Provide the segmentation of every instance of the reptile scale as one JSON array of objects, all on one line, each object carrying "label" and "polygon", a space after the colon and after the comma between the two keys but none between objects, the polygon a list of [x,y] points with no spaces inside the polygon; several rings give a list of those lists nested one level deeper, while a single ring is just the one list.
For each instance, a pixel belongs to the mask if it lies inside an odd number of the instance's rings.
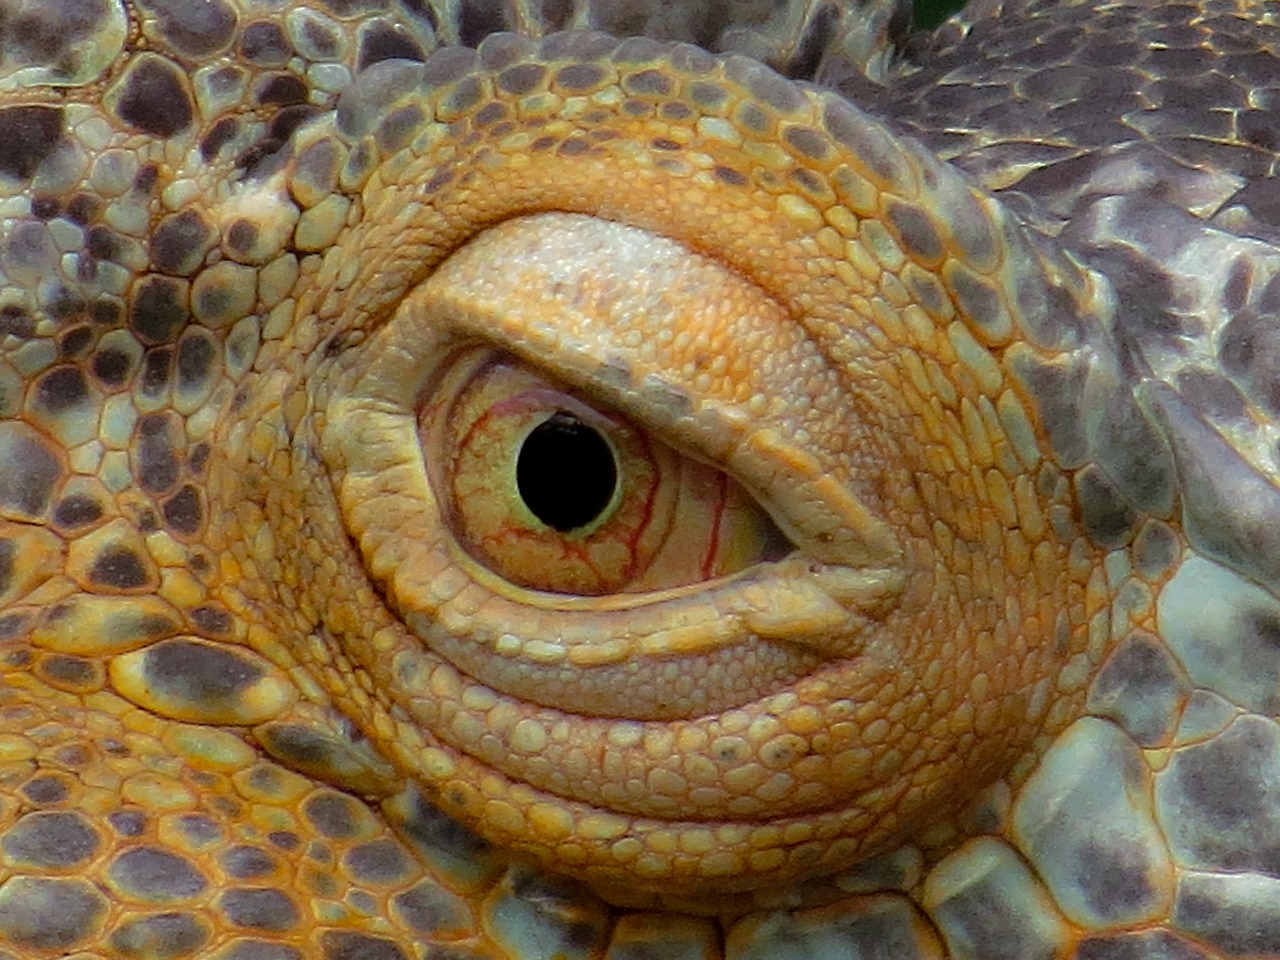
[{"label": "reptile scale", "polygon": [[932,33],[913,33],[899,0],[506,0],[0,0],[0,958],[287,960],[959,960],[1185,960],[1280,956],[1280,197],[1280,4],[1244,1],[979,0]]}]

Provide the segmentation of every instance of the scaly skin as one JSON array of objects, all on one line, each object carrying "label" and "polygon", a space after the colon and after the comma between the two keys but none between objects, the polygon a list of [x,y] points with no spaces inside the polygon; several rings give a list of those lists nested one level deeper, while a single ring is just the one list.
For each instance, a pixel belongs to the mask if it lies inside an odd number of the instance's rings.
[{"label": "scaly skin", "polygon": [[[900,9],[811,1],[777,8],[582,4],[558,15],[531,6],[77,0],[0,3],[0,664],[0,957],[398,958],[1165,957],[1280,956],[1280,678],[1275,409],[1269,326],[1280,272],[1267,178],[1276,157],[1274,11],[1267,4],[979,4],[931,37],[903,38]],[[605,438],[621,480],[610,503],[562,534],[515,485],[525,435],[558,410]]]}]

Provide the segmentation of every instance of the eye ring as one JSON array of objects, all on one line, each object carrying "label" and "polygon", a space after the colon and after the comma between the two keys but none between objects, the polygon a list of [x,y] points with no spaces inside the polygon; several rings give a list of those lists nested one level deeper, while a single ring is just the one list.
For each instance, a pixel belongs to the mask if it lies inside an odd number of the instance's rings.
[{"label": "eye ring", "polygon": [[[801,424],[809,417],[856,416],[815,405],[753,407],[748,378],[790,375],[795,367],[836,386],[807,337],[760,287],[663,237],[591,218],[541,215],[490,227],[454,253],[363,342],[340,356],[319,386],[318,442],[348,537],[357,548],[377,599],[398,621],[348,653],[411,730],[428,730],[439,751],[408,738],[397,759],[448,794],[457,784],[456,770],[577,816],[626,818],[637,831],[700,831],[708,821],[725,822],[740,850],[790,844],[773,829],[779,820],[803,815],[833,835],[863,831],[867,814],[847,799],[876,789],[896,774],[859,741],[859,715],[894,697],[904,682],[898,650],[866,642],[907,595],[910,575],[890,530],[873,516],[854,483],[805,448]],[[576,403],[664,442],[673,457],[718,464],[803,540],[789,555],[718,579],[644,593],[571,596],[514,585],[466,550],[449,521],[447,445],[422,444],[424,429],[468,429],[450,415],[451,398],[497,357],[541,376],[536,385],[554,396],[538,421]],[[714,341],[752,323],[766,327],[736,371],[708,367]],[[712,780],[677,796],[646,786],[657,756],[665,772],[682,778],[689,763]],[[627,261],[600,287],[601,242],[635,244],[650,268]],[[626,342],[612,310],[654,326],[686,320],[671,338]],[[451,808],[505,841],[504,825],[460,799]],[[607,841],[590,847],[603,875],[613,868],[615,852]],[[534,727],[549,736],[533,761],[521,751]],[[511,255],[512,244],[541,249],[546,261]],[[533,276],[503,275],[493,263],[521,263]],[[719,389],[689,389],[700,376],[719,377]],[[713,326],[708,346],[699,342],[698,324]],[[762,724],[743,722],[751,713],[773,718]],[[753,761],[766,754],[780,771]]]},{"label": "eye ring", "polygon": [[[622,321],[599,312],[614,308],[589,288],[536,275],[542,264],[568,278],[598,272],[602,247],[635,240],[625,227],[584,217],[542,214],[493,227],[456,252],[361,345],[342,356],[341,373],[330,385],[320,442],[349,535],[387,603],[419,638],[472,676],[547,705],[608,715],[617,709],[616,689],[654,671],[673,676],[682,661],[729,654],[743,644],[761,644],[774,654],[811,662],[856,655],[863,630],[896,606],[907,582],[897,543],[841,479],[770,424],[745,415],[738,392],[708,397],[693,408],[660,377],[581,344],[581,334],[598,323],[617,331]],[[798,551],[717,581],[643,592],[577,596],[516,586],[470,554],[450,530],[445,457],[422,436],[449,413],[446,404],[484,364],[500,355],[531,368],[554,367],[561,384],[540,383],[562,397],[547,405],[604,417],[586,401],[605,396],[621,417],[727,468],[765,506]],[[647,325],[670,324],[690,296],[718,304],[707,320],[737,316],[775,331],[752,349],[767,351],[751,369],[767,378],[797,362],[813,371],[821,360],[803,335],[757,287],[663,238],[630,229],[651,269],[617,255],[619,275],[661,285],[669,300],[618,284],[616,309],[643,310]],[[624,709],[630,717],[676,715],[660,684],[637,690]],[[535,274],[529,278],[468,272],[489,262],[528,263]],[[705,686],[707,711],[729,706],[749,691]],[[520,676],[490,669],[494,657],[526,663]],[[525,244],[528,236],[544,262],[523,249],[491,251],[490,245]],[[578,233],[591,232],[590,256],[578,257]],[[683,349],[680,340],[657,339],[641,348]],[[570,238],[570,256],[556,253],[561,234]],[[558,233],[553,243],[542,234],[544,223]],[[522,293],[517,301],[507,289],[513,282]],[[765,678],[750,693],[772,688]],[[869,456],[877,441],[866,435]]]},{"label": "eye ring", "polygon": [[[680,677],[708,674],[696,691],[694,713],[714,713],[768,693],[811,672],[830,655],[807,640],[855,635],[865,619],[835,598],[851,591],[871,601],[899,588],[875,574],[865,577],[836,569],[815,577],[813,563],[793,550],[780,559],[759,563],[733,576],[655,591],[586,596],[532,589],[512,582],[467,551],[454,531],[446,496],[449,470],[442,457],[425,455],[421,437],[447,423],[452,395],[497,359],[493,348],[442,326],[420,328],[396,323],[343,357],[353,364],[332,396],[321,419],[320,451],[332,479],[343,522],[384,602],[431,656],[438,655],[484,685],[525,702],[598,717],[616,716],[639,720],[690,715],[690,694]],[[613,419],[535,377],[551,411],[566,406],[587,423],[611,424]],[[401,652],[393,686],[417,687],[409,678],[428,668],[418,655]],[[757,679],[748,687],[733,680],[744,662],[752,663]],[[404,347],[409,343],[436,362],[424,363]],[[616,693],[625,687],[632,692],[620,701]]]}]

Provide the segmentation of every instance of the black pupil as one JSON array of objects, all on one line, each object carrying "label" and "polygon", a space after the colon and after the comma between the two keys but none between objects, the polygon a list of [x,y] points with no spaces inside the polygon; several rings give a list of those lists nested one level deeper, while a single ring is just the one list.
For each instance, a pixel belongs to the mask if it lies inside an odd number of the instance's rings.
[{"label": "black pupil", "polygon": [[556,413],[530,432],[520,449],[516,470],[517,486],[521,497],[532,513],[542,522],[560,532],[573,530],[594,521],[608,505],[617,484],[617,469],[611,449],[601,434],[571,414],[563,411]]}]

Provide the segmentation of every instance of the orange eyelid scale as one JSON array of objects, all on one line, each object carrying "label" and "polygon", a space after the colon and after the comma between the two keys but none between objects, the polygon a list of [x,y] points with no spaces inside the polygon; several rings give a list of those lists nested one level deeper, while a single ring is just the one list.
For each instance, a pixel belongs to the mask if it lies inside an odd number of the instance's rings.
[{"label": "orange eyelid scale", "polygon": [[[511,359],[493,359],[492,352],[474,351],[459,358],[458,369],[444,374],[440,389],[419,411],[420,434],[442,506],[460,545],[475,559],[514,584],[535,590],[583,596],[663,590],[733,574],[776,553],[780,538],[766,514],[740,486],[721,471],[681,455],[624,418],[603,411]],[[516,472],[531,433],[556,415],[570,417],[607,443],[617,475],[613,491],[583,524],[564,530],[543,521],[523,500]],[[565,482],[585,466],[571,458],[538,466],[563,488],[556,496],[570,496]]]}]

